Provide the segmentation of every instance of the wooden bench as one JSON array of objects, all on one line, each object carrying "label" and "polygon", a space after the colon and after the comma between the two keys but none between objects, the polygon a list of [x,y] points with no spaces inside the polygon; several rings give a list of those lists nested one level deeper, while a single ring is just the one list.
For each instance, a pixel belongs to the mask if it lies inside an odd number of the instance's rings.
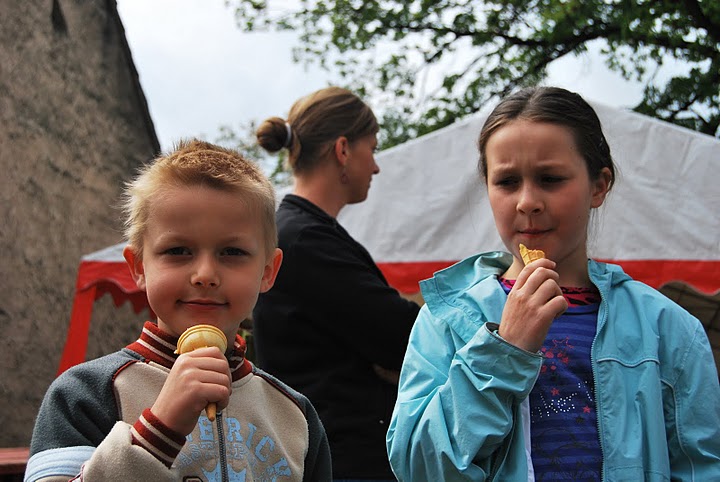
[{"label": "wooden bench", "polygon": [[29,447],[18,447],[16,448],[0,448],[0,482],[9,482],[22,481],[29,455]]}]

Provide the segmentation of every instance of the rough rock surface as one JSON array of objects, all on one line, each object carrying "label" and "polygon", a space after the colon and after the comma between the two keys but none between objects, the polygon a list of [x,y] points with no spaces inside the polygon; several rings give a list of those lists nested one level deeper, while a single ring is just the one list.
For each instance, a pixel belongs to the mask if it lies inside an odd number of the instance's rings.
[{"label": "rough rock surface", "polygon": [[[28,446],[35,416],[45,391],[55,376],[68,327],[78,264],[82,255],[121,241],[121,222],[117,205],[124,182],[132,176],[138,166],[158,153],[158,143],[114,1],[45,0],[33,2],[2,2],[0,9],[0,226],[0,328],[0,400],[4,408],[0,411],[0,447]],[[99,302],[92,319],[88,357],[100,356],[135,339],[145,314],[137,315],[127,306],[117,311],[109,298]]]}]

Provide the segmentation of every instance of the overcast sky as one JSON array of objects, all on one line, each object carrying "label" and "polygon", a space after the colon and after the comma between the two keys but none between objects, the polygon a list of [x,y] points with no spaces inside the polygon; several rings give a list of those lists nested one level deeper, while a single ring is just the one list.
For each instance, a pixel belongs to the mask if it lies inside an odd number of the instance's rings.
[{"label": "overcast sky", "polygon": [[[219,137],[219,125],[230,125],[236,129],[252,120],[259,121],[273,115],[284,117],[296,99],[331,82],[330,74],[317,68],[307,70],[291,61],[291,49],[297,43],[291,33],[243,34],[236,25],[233,10],[222,0],[117,0],[118,8],[134,60],[162,148],[167,150],[179,138],[197,136],[213,142]],[[576,91],[590,99],[614,106],[631,106],[640,99],[641,91],[639,86],[625,81],[605,68],[593,53],[581,59],[562,59],[551,66],[548,83]]]}]

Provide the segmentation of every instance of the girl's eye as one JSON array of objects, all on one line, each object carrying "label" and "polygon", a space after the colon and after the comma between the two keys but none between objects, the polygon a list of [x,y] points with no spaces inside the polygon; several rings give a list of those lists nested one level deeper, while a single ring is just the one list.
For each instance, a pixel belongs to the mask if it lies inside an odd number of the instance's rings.
[{"label": "girl's eye", "polygon": [[164,251],[164,255],[165,254],[176,256],[187,255],[191,254],[189,249],[185,247],[179,247],[173,247],[168,249]]},{"label": "girl's eye", "polygon": [[557,176],[546,175],[541,178],[542,182],[546,184],[555,184],[563,181],[565,177]]},{"label": "girl's eye", "polygon": [[518,183],[516,179],[511,177],[506,177],[508,178],[500,178],[494,181],[494,185],[501,187],[509,187],[513,186]]}]

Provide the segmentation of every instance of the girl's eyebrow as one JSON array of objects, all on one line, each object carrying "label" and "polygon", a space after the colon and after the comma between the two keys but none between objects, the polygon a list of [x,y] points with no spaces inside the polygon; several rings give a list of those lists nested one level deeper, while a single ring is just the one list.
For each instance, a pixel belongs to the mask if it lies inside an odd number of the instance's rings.
[{"label": "girl's eyebrow", "polygon": [[517,170],[515,167],[511,166],[499,166],[488,170],[488,175],[502,176],[505,175],[511,174],[516,172]]}]

